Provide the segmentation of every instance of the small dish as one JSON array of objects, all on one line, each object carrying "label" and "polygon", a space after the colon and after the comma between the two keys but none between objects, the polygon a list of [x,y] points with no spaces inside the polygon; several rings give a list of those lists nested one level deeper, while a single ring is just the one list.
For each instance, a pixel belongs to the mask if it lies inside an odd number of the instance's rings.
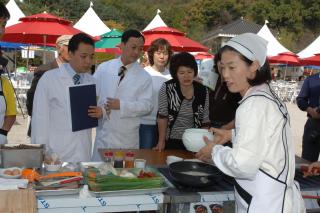
[{"label": "small dish", "polygon": [[184,161],[198,162],[202,162],[202,163],[204,162],[198,159],[194,158],[195,159],[184,159]]},{"label": "small dish", "polygon": [[182,161],[183,161],[183,158],[181,158],[176,156],[170,155],[172,156],[167,156],[166,162],[167,164],[168,165],[175,162]]},{"label": "small dish", "polygon": [[5,168],[0,170],[0,176],[4,178],[11,179],[16,179],[20,178],[22,173],[22,169],[18,167],[12,167],[10,168]]}]

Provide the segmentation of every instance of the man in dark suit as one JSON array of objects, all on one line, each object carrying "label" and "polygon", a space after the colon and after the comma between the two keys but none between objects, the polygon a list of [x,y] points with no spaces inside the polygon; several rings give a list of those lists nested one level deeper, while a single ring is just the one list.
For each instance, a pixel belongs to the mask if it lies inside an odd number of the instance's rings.
[{"label": "man in dark suit", "polygon": [[[53,61],[49,63],[39,66],[34,72],[34,77],[32,81],[30,89],[27,92],[27,98],[26,105],[29,117],[30,116],[32,116],[33,102],[35,92],[38,82],[42,76],[46,71],[54,69],[59,67],[60,64],[64,63],[68,63],[69,59],[68,48],[68,43],[72,36],[70,35],[61,35],[56,41],[56,48],[58,53],[58,57]],[[31,125],[29,125],[28,132],[28,136],[31,136]]]}]

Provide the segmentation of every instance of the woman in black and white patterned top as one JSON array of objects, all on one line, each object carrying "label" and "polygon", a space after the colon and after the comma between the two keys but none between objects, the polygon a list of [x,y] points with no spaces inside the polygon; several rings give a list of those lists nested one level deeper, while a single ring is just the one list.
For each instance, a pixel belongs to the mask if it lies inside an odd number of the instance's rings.
[{"label": "woman in black and white patterned top", "polygon": [[169,69],[172,79],[164,83],[161,88],[159,94],[158,128],[159,132],[159,138],[157,146],[153,149],[159,150],[168,149],[185,149],[185,148],[182,142],[182,136],[185,130],[189,128],[197,128],[206,127],[210,125],[209,116],[209,106],[208,89],[204,86],[194,80],[198,73],[197,65],[194,56],[186,52],[182,52],[173,56],[171,60]]}]

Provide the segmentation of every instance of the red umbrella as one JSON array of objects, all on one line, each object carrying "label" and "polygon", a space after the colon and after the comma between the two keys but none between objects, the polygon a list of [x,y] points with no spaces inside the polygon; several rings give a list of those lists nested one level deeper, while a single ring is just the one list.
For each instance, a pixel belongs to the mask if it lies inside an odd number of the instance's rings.
[{"label": "red umbrella", "polygon": [[200,52],[196,54],[195,57],[196,60],[210,59],[214,58],[214,55],[211,54],[206,52]]},{"label": "red umbrella", "polygon": [[30,44],[49,46],[54,46],[57,38],[62,35],[73,35],[81,32],[81,31],[72,27],[70,21],[60,18],[44,12],[45,13],[37,14],[25,17],[18,19],[22,22],[17,24],[7,27],[3,40],[9,42],[16,42]]},{"label": "red umbrella", "polygon": [[295,54],[291,52],[283,52],[285,53],[280,53],[276,56],[270,57],[268,59],[270,63],[274,63],[290,65],[300,65],[301,63],[299,57]]},{"label": "red umbrella", "polygon": [[167,27],[158,27],[153,29],[142,32],[145,37],[145,42],[144,46],[145,50],[149,47],[152,41],[159,38],[163,38],[165,39],[171,44],[173,51],[182,52],[182,51],[189,52],[206,52],[210,49],[201,44],[186,37],[184,33],[177,30],[173,28]]},{"label": "red umbrella", "polygon": [[268,60],[270,63],[287,64],[286,65],[284,72],[284,79],[285,81],[287,70],[287,66],[290,65],[294,65],[298,66],[301,65],[301,62],[298,56],[295,54],[291,52],[285,52],[283,53],[279,53],[277,56],[269,57]]},{"label": "red umbrella", "polygon": [[313,56],[305,58],[304,57],[301,61],[303,65],[309,65],[320,66],[320,53],[318,54],[316,54]]}]

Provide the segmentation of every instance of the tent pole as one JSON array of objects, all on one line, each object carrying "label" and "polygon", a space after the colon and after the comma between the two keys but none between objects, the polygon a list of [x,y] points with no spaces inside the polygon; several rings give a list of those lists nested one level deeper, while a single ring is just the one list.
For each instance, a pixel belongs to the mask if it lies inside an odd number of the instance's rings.
[{"label": "tent pole", "polygon": [[287,64],[288,66],[287,62],[286,65],[284,75],[284,79],[283,80],[285,81],[287,69]]},{"label": "tent pole", "polygon": [[28,45],[27,52],[27,71],[29,68],[29,49],[30,47]]},{"label": "tent pole", "polygon": [[46,52],[47,54],[46,49],[46,43],[47,35],[44,35],[43,39],[44,37],[44,45],[43,58],[43,64],[46,64]]},{"label": "tent pole", "polygon": [[[15,49],[14,60],[15,64],[14,62],[14,68],[15,72],[16,72],[17,64],[16,65],[17,59],[17,49]],[[15,73],[15,74],[16,74],[16,73]]]}]

